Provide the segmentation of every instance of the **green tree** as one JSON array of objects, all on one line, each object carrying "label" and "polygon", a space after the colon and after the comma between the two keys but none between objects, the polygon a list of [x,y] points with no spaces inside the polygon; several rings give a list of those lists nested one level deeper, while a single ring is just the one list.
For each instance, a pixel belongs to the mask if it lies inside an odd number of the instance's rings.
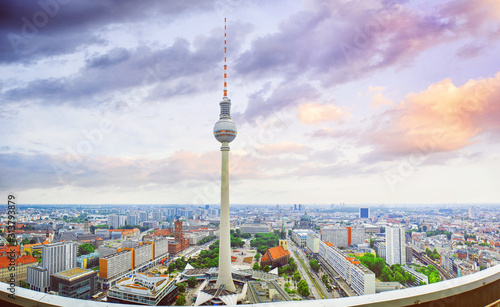
[{"label": "green tree", "polygon": [[86,255],[91,253],[94,252],[95,249],[93,245],[89,243],[83,243],[85,244],[81,244],[78,248],[78,255]]},{"label": "green tree", "polygon": [[265,272],[269,272],[271,269],[272,268],[268,265],[266,265],[261,269]]},{"label": "green tree", "polygon": [[259,260],[261,255],[259,254],[261,253],[256,253],[254,257],[256,260],[257,262]]},{"label": "green tree", "polygon": [[187,282],[188,282],[188,286],[192,288],[196,286],[198,282],[196,278],[197,277],[190,277]]},{"label": "green tree", "polygon": [[308,284],[305,280],[301,280],[298,284],[298,290],[299,294],[306,297],[310,295],[310,293],[309,289]]},{"label": "green tree", "polygon": [[180,293],[184,293],[186,291],[186,287],[185,283],[179,283],[175,285],[178,287]]},{"label": "green tree", "polygon": [[254,270],[260,270],[261,268],[258,262],[256,262],[255,264],[254,262],[253,269]]},{"label": "green tree", "polygon": [[319,271],[320,267],[319,262],[317,260],[313,259],[311,260],[310,260],[309,264],[314,271],[317,272]]},{"label": "green tree", "polygon": [[180,293],[177,298],[175,304],[177,306],[184,306],[186,303],[186,299],[184,294],[182,293]]},{"label": "green tree", "polygon": [[297,269],[294,273],[293,278],[294,281],[299,281],[301,280],[301,276],[299,271]]},{"label": "green tree", "polygon": [[26,245],[24,244],[29,244],[30,240],[31,239],[25,238],[21,241],[21,244]]}]

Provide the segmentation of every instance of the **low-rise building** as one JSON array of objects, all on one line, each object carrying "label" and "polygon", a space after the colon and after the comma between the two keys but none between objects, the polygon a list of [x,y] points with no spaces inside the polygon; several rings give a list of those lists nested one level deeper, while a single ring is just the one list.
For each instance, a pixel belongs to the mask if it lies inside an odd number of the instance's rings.
[{"label": "low-rise building", "polygon": [[307,236],[308,234],[312,234],[316,233],[312,230],[308,229],[296,229],[292,231],[292,239],[297,245],[301,247],[305,247],[306,246]]},{"label": "low-rise building", "polygon": [[267,233],[271,231],[270,225],[268,224],[245,224],[240,227],[240,230],[242,234],[247,233],[249,233],[253,235],[257,233]]},{"label": "low-rise building", "polygon": [[175,279],[171,279],[166,275],[140,274],[136,274],[129,277],[125,277],[117,282],[115,286],[111,287],[108,293],[108,301],[112,302],[130,304],[153,305],[151,306],[162,305],[171,305],[175,300],[178,292],[177,287],[175,284]]},{"label": "low-rise building", "polygon": [[416,271],[413,269],[407,266],[402,266],[403,269],[410,274],[415,277],[417,283],[422,282],[423,282],[426,284],[428,284],[429,283],[428,278],[426,275]]}]

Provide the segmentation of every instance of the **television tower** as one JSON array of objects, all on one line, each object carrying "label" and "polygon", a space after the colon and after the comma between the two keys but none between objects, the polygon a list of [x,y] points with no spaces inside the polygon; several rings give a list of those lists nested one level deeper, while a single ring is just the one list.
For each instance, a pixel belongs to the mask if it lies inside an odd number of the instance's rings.
[{"label": "television tower", "polygon": [[213,132],[215,137],[221,144],[222,161],[221,174],[221,191],[220,226],[219,266],[216,287],[224,285],[226,290],[231,291],[236,290],[232,277],[231,267],[230,232],[229,194],[229,143],[234,140],[237,134],[236,124],[231,119],[230,113],[231,101],[227,96],[227,65],[226,54],[227,50],[226,43],[226,19],[225,17],[224,34],[224,79],[223,96],[220,104],[220,118],[215,125]]}]

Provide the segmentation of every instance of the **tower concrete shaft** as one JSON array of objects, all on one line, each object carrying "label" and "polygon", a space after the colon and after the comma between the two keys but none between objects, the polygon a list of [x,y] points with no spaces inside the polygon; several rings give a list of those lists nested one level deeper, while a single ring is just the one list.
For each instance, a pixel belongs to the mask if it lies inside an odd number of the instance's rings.
[{"label": "tower concrete shaft", "polygon": [[236,290],[232,277],[231,266],[230,228],[229,196],[229,142],[222,142],[221,151],[222,156],[221,177],[221,201],[219,234],[220,232],[219,251],[219,269],[216,287],[224,285],[226,290],[232,291]]}]

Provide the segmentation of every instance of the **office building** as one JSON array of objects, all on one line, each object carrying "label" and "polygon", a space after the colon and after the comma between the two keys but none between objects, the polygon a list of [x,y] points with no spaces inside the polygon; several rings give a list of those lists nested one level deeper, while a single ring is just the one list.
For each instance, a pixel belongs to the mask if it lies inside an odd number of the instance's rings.
[{"label": "office building", "polygon": [[359,218],[366,218],[366,219],[370,218],[370,209],[369,207],[365,207],[363,208],[359,208]]},{"label": "office building", "polygon": [[406,254],[405,233],[405,229],[402,227],[391,227],[387,226],[386,229],[386,260],[387,264],[391,265],[395,264],[399,264],[403,265],[406,264]]},{"label": "office building", "polygon": [[51,275],[51,291],[57,292],[58,295],[61,296],[85,300],[89,298],[98,292],[97,272],[92,270],[80,268],[74,268],[68,270],[62,271]]}]

